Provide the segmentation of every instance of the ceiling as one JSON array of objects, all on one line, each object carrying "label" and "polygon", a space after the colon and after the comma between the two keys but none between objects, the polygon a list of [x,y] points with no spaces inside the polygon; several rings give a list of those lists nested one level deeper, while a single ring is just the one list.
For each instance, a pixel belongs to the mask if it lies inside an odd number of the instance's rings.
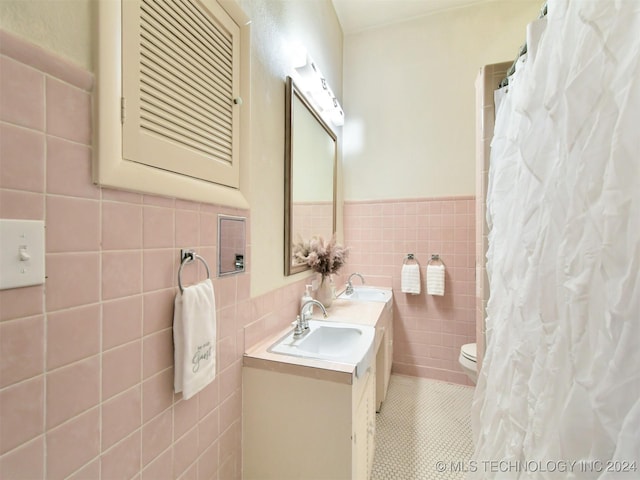
[{"label": "ceiling", "polygon": [[483,2],[489,0],[332,0],[344,33],[346,35],[367,29],[395,23],[415,17],[426,15],[438,11]]}]

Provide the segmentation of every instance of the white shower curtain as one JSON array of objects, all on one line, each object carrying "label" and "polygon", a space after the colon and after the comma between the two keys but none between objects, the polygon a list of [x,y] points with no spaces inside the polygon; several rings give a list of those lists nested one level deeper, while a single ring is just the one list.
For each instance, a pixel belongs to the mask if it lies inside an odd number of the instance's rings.
[{"label": "white shower curtain", "polygon": [[471,479],[558,478],[640,478],[640,0],[549,0],[547,18],[535,26],[541,32],[537,45],[529,45],[529,55],[522,59],[498,108],[490,162],[487,215],[490,231],[487,258],[490,292],[487,310],[487,348],[476,391],[472,415],[476,448],[469,470]]}]

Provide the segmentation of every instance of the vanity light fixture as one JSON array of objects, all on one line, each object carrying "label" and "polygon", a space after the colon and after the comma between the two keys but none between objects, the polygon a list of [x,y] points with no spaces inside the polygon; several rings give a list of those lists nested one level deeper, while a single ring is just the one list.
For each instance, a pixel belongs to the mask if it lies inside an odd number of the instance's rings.
[{"label": "vanity light fixture", "polygon": [[298,65],[294,65],[295,79],[298,86],[312,101],[323,117],[335,125],[341,127],[344,123],[344,113],[337,99],[331,89],[326,79],[319,69],[316,63],[312,60],[308,54],[303,54],[303,60]]}]

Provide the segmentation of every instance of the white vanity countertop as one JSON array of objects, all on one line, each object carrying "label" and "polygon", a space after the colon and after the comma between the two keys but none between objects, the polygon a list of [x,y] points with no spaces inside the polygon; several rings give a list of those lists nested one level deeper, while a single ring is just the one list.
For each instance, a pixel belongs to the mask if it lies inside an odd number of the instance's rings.
[{"label": "white vanity countertop", "polygon": [[[269,347],[292,330],[292,326],[287,328],[267,338],[245,352],[243,360],[244,366],[321,379],[339,383],[353,384],[355,373],[355,365],[338,363],[323,360],[291,356],[269,352]],[[328,310],[328,318],[322,318],[317,309],[314,309],[313,319],[376,326],[387,304],[379,302],[365,302],[336,299]]]}]

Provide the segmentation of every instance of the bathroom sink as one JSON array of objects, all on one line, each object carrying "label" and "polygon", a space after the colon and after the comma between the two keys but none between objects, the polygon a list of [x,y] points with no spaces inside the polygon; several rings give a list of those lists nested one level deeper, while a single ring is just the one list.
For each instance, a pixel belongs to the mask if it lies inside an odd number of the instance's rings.
[{"label": "bathroom sink", "polygon": [[298,357],[317,359],[356,365],[356,375],[360,376],[370,366],[373,353],[373,342],[375,335],[375,328],[371,326],[329,321],[314,320],[309,321],[309,332],[299,338],[295,338],[292,331],[277,341],[268,348],[269,352]]},{"label": "bathroom sink", "polygon": [[340,294],[337,298],[358,301],[372,301],[385,303],[391,299],[392,294],[392,290],[373,287],[359,286],[355,286],[353,294],[347,296],[346,291]]},{"label": "bathroom sink", "polygon": [[351,353],[353,346],[357,344],[363,334],[360,329],[349,327],[339,327],[321,326],[311,331],[299,344],[298,348],[302,351],[329,357],[334,356],[340,356]]}]

